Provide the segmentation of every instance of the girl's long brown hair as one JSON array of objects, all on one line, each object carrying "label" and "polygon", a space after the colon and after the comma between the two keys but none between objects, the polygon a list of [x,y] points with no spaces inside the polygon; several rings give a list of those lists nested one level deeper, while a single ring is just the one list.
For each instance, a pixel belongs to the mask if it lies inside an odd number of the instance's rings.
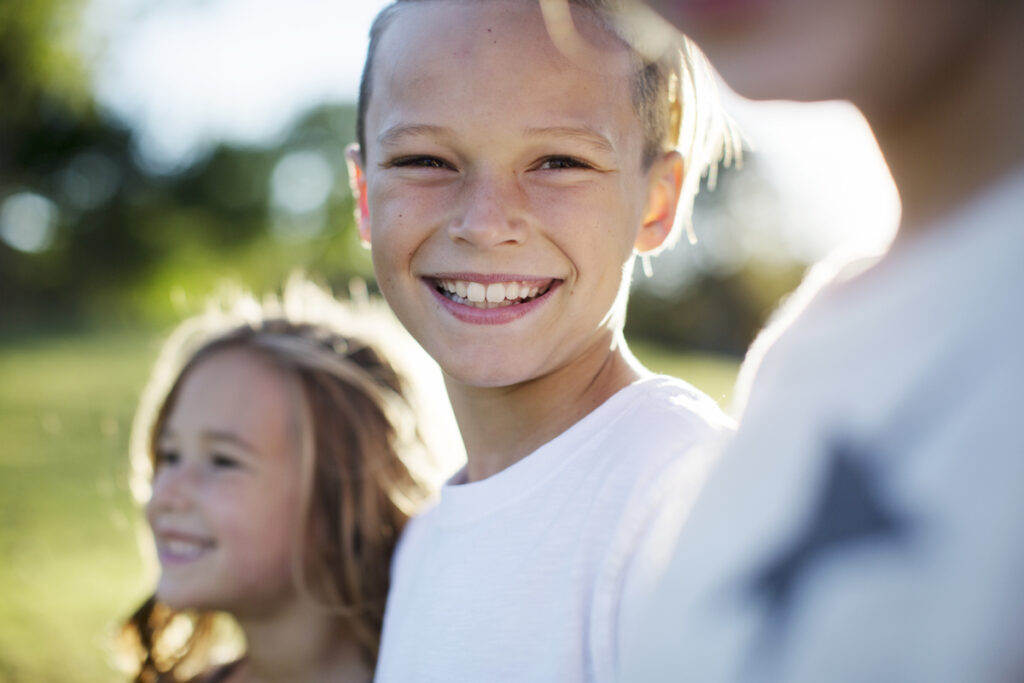
[{"label": "girl's long brown hair", "polygon": [[[136,417],[133,444],[137,497],[145,501],[154,465],[155,446],[186,375],[201,360],[225,349],[249,349],[298,379],[302,444],[302,528],[295,534],[294,573],[298,587],[338,618],[343,634],[356,644],[371,669],[376,659],[387,591],[391,555],[403,526],[426,496],[427,487],[412,467],[427,463],[406,381],[380,351],[363,335],[349,331],[354,327],[367,327],[364,318],[352,314],[308,283],[292,281],[283,303],[239,299],[230,312],[218,311],[187,321],[169,339]],[[147,683],[187,681],[210,670],[216,663],[215,651],[231,633],[226,615],[200,611],[177,612],[150,596],[126,622],[122,631],[122,644],[135,668],[134,682]]]}]

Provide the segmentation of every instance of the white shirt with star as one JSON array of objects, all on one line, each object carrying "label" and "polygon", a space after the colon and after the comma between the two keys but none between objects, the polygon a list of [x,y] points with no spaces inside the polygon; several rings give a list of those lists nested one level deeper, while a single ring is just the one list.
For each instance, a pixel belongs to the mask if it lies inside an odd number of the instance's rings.
[{"label": "white shirt with star", "polygon": [[646,611],[628,626],[621,679],[630,682],[688,681],[710,683],[731,681],[992,683],[1024,681],[1024,351],[1024,171],[1020,169],[926,231],[898,244],[869,268],[842,273],[817,292],[760,359],[738,433],[692,510],[667,572]]}]

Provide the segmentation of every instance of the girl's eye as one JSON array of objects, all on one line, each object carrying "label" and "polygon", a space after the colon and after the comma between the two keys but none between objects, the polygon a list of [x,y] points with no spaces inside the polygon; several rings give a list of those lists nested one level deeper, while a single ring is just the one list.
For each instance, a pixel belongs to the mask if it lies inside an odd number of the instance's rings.
[{"label": "girl's eye", "polygon": [[233,457],[228,455],[217,453],[211,454],[211,462],[215,468],[222,469],[238,469],[241,465],[240,461]]},{"label": "girl's eye", "polygon": [[422,155],[420,156],[412,156],[402,157],[392,160],[388,165],[401,168],[415,168],[448,169],[452,168],[450,164],[439,158],[431,156]]},{"label": "girl's eye", "polygon": [[177,464],[180,460],[179,453],[171,449],[163,448],[155,450],[154,456],[155,466],[158,467]]},{"label": "girl's eye", "polygon": [[538,168],[545,170],[576,169],[584,169],[593,168],[590,164],[575,158],[567,156],[553,156],[543,159]]}]

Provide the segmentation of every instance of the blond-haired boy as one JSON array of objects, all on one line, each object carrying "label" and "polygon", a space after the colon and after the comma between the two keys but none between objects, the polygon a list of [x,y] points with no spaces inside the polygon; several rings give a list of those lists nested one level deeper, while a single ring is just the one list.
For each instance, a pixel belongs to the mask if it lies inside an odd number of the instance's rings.
[{"label": "blond-haired boy", "polygon": [[[648,372],[632,357],[621,334],[634,254],[657,251],[672,235],[686,173],[701,174],[674,149],[681,120],[692,113],[679,94],[695,81],[681,68],[678,48],[646,60],[613,29],[605,3],[539,3],[532,0],[418,0],[386,8],[374,26],[361,94],[358,150],[351,154],[362,236],[371,244],[378,283],[401,321],[441,366],[467,451],[467,466],[443,488],[439,503],[411,524],[395,560],[377,681],[602,681],[615,679],[622,614],[632,610],[657,562],[663,530],[676,524],[718,440],[730,424],[712,401],[685,383]],[[701,148],[705,132],[687,139],[688,147]]]}]

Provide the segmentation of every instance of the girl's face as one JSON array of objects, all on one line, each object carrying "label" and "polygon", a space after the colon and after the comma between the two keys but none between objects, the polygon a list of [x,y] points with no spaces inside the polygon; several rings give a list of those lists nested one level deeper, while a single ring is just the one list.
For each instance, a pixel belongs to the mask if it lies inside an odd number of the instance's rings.
[{"label": "girl's face", "polygon": [[188,371],[158,439],[152,498],[147,507],[147,517],[153,532],[162,569],[156,597],[176,609],[197,608],[225,610],[239,617],[264,614],[296,596],[291,566],[299,517],[300,448],[296,410],[297,387],[293,379],[250,350],[230,349],[215,352]]}]

